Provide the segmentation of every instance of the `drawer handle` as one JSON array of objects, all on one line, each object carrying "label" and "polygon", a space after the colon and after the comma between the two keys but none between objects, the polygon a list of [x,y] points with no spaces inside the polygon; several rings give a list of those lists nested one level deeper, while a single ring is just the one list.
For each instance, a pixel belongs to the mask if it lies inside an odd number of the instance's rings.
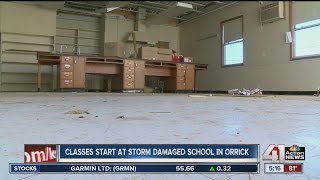
[{"label": "drawer handle", "polygon": [[65,63],[65,68],[69,69],[70,67],[70,65],[66,64]]},{"label": "drawer handle", "polygon": [[126,77],[130,79],[131,79],[131,76]]}]

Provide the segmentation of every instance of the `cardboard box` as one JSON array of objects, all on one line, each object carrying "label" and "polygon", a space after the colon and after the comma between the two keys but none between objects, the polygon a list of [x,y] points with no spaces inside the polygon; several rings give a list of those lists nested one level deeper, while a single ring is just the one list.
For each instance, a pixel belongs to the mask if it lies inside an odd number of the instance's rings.
[{"label": "cardboard box", "polygon": [[142,59],[157,60],[159,59],[158,52],[158,48],[156,47],[140,47],[138,51],[138,57]]},{"label": "cardboard box", "polygon": [[120,42],[107,42],[106,44],[105,42],[104,49],[104,56],[110,56],[121,57],[125,57],[125,52],[124,43]]},{"label": "cardboard box", "polygon": [[184,62],[187,62],[192,63],[193,62],[193,58],[191,57],[185,57],[183,58]]},{"label": "cardboard box", "polygon": [[158,54],[159,58],[159,60],[172,61],[172,55]]},{"label": "cardboard box", "polygon": [[169,55],[171,56],[173,53],[172,49],[170,49],[158,48],[158,54]]},{"label": "cardboard box", "polygon": [[157,42],[156,47],[160,48],[169,49],[169,42],[162,41],[158,41],[158,44]]}]

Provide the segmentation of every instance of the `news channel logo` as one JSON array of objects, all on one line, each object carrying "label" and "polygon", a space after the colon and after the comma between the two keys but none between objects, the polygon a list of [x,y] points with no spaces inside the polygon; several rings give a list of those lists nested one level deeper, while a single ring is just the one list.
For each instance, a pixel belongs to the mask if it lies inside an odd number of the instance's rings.
[{"label": "news channel logo", "polygon": [[271,160],[273,164],[274,163],[283,163],[287,160],[305,160],[305,147],[300,147],[297,145],[293,145],[289,147],[285,147],[285,145],[283,144],[275,145],[277,144],[270,144],[263,154],[262,159],[265,160]]},{"label": "news channel logo", "polygon": [[56,145],[52,144],[25,144],[24,147],[24,162],[27,163],[51,163],[56,162],[57,158],[57,150]]}]

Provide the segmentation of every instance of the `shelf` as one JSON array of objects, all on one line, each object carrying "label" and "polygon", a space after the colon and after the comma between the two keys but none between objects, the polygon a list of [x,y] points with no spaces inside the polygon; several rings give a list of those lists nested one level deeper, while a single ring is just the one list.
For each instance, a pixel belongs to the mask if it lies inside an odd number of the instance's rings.
[{"label": "shelf", "polygon": [[7,34],[22,35],[32,36],[45,37],[52,37],[55,35],[44,35],[34,34],[22,33],[8,32],[1,32]]},{"label": "shelf", "polygon": [[15,53],[30,54],[37,54],[37,51],[33,51],[21,50],[5,50],[1,52],[6,53]]},{"label": "shelf", "polygon": [[92,32],[101,32],[96,30],[80,29],[66,28],[61,27],[57,27],[56,29],[67,30],[72,30],[77,31],[77,30],[81,31]]},{"label": "shelf", "polygon": [[2,63],[9,64],[38,64],[38,62],[27,62],[15,61],[17,62],[10,61],[2,60]]},{"label": "shelf", "polygon": [[21,44],[36,45],[43,45],[50,46],[54,46],[54,44],[50,44],[40,43],[36,43],[24,42],[10,41],[2,41],[2,43],[10,43]]},{"label": "shelf", "polygon": [[97,30],[91,30],[83,29],[79,29],[79,31],[93,32],[101,32]]},{"label": "shelf", "polygon": [[60,27],[56,27],[56,29],[67,30],[76,30],[78,29],[66,28]]},{"label": "shelf", "polygon": [[101,48],[101,46],[95,45],[87,45],[81,44],[77,44],[78,46],[91,47],[96,47]]},{"label": "shelf", "polygon": [[56,43],[56,45],[69,45],[76,46],[78,44],[66,43]]},{"label": "shelf", "polygon": [[100,38],[96,38],[88,37],[83,37],[79,36],[78,38],[83,39],[87,39],[100,40]]},{"label": "shelf", "polygon": [[62,37],[73,38],[77,38],[77,36],[72,36],[60,35],[56,35],[56,37]]},{"label": "shelf", "polygon": [[101,46],[95,45],[89,45],[79,44],[65,43],[56,43],[56,45],[68,45],[77,46],[90,47],[97,47],[101,48]]}]

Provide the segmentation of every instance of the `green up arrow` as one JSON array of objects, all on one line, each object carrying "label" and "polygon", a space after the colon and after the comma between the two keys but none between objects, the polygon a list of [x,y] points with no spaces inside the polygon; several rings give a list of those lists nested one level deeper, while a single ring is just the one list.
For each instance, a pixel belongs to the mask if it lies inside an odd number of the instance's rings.
[{"label": "green up arrow", "polygon": [[211,172],[215,172],[215,168],[212,166],[211,166],[209,171]]}]

